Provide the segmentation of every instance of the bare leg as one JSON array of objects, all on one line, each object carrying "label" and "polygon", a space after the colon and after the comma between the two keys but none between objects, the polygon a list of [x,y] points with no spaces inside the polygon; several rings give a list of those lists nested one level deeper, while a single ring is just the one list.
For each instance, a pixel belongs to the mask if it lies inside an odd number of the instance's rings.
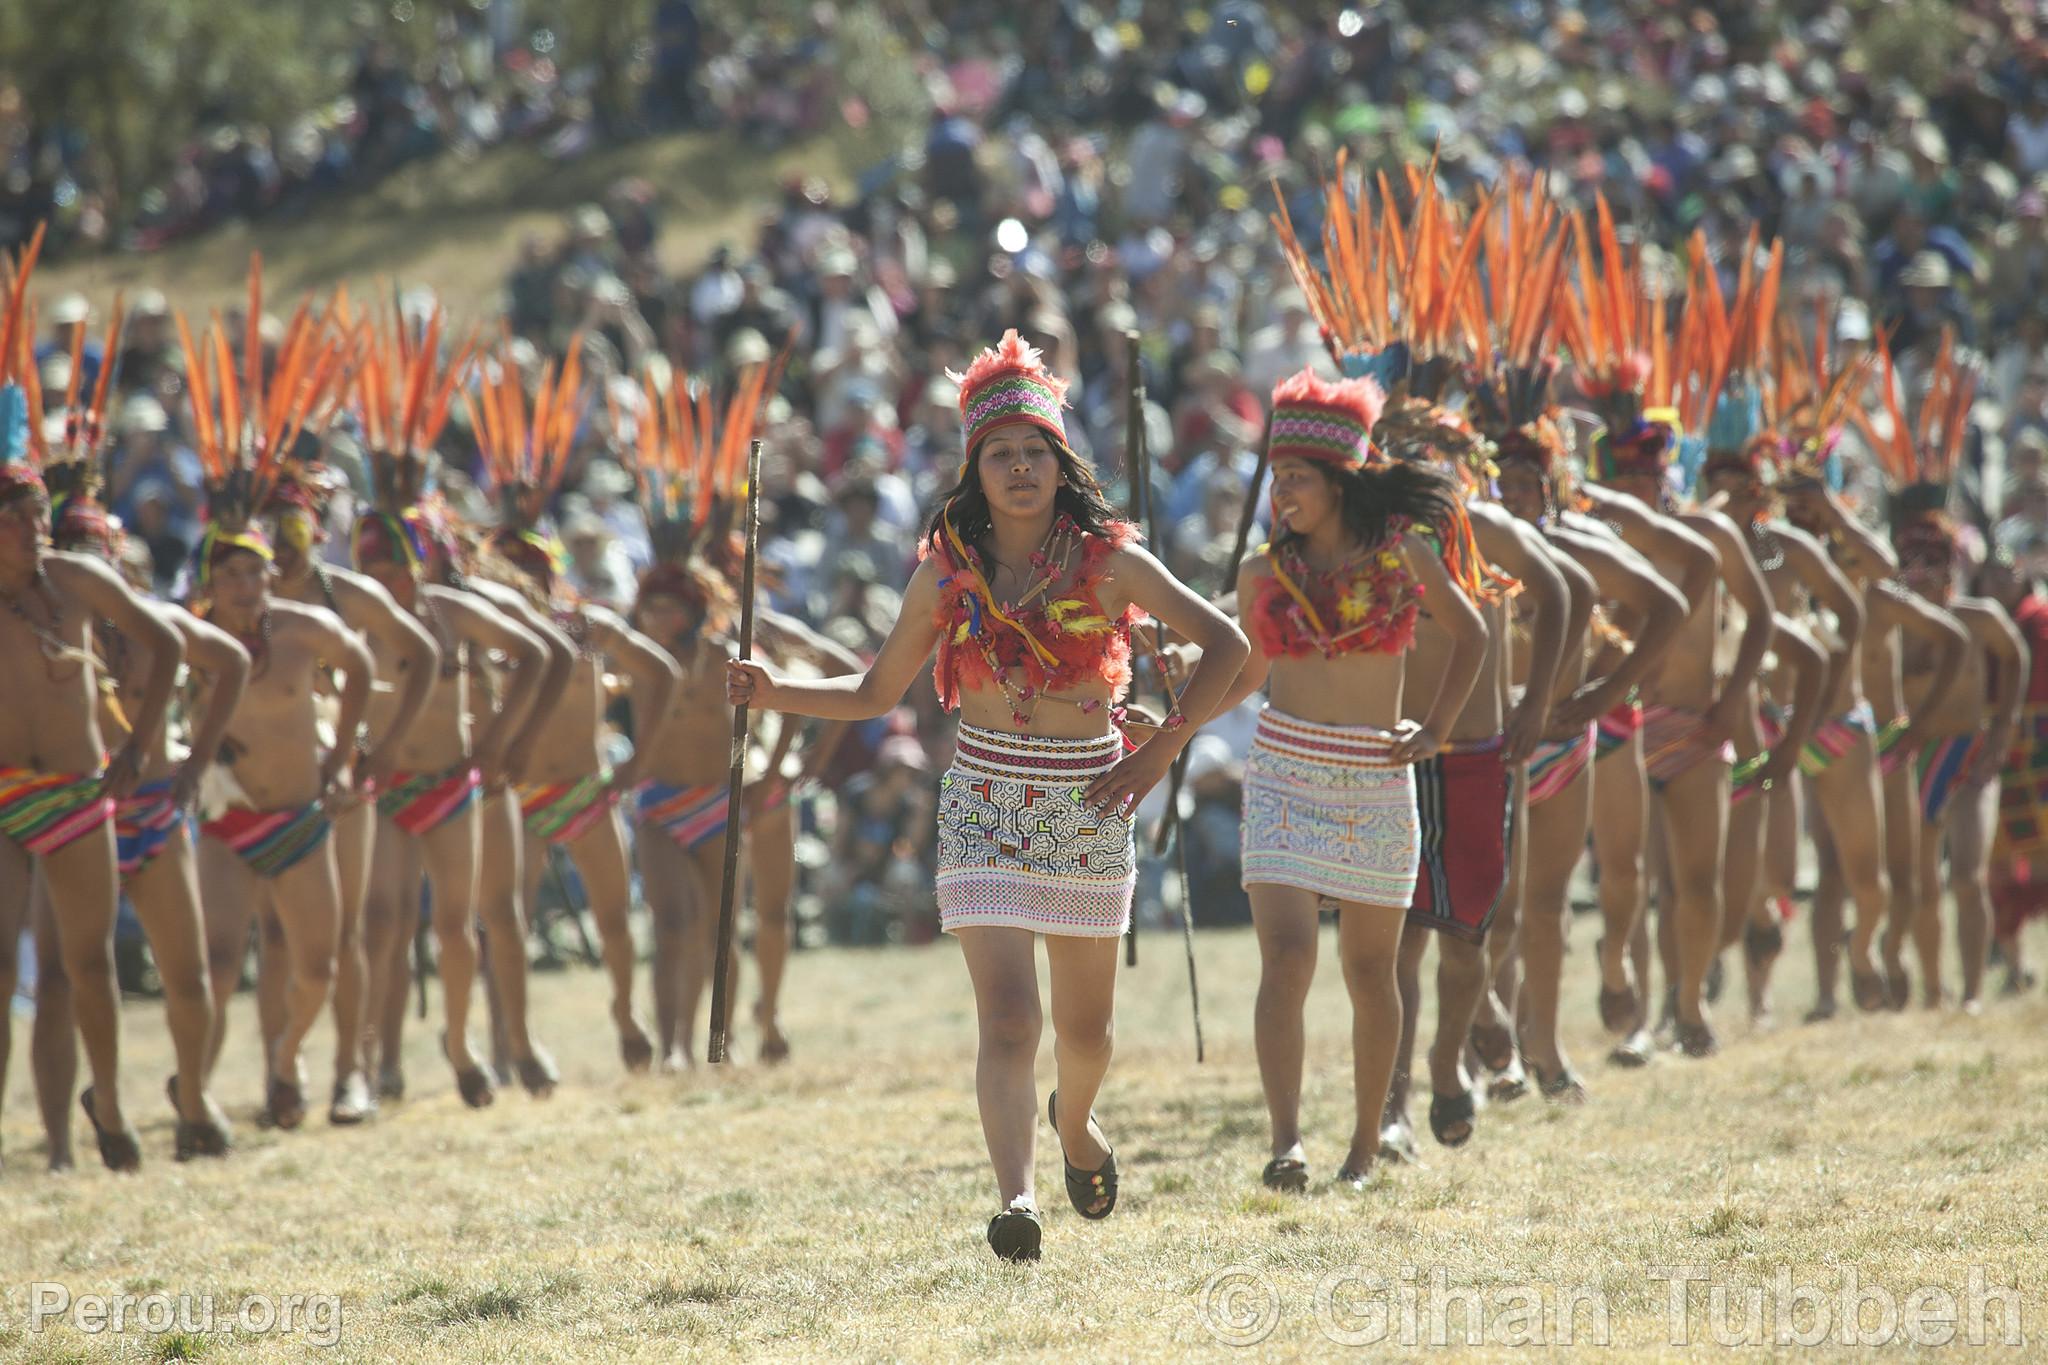
[{"label": "bare leg", "polygon": [[231,849],[212,837],[200,837],[196,851],[214,1014],[209,1040],[206,1075],[209,1085],[220,1058],[227,1032],[229,1008],[239,987],[248,952],[250,927],[262,895],[261,881]]},{"label": "bare leg", "polygon": [[42,858],[63,957],[72,988],[73,1007],[93,1081],[93,1106],[102,1128],[110,1133],[128,1132],[121,1110],[118,1089],[120,1024],[113,954],[113,928],[118,898],[113,828],[111,821]]},{"label": "bare leg", "polygon": [[[756,921],[755,956],[759,979],[759,995],[754,1014],[762,1030],[761,1055],[766,1062],[786,1059],[789,1046],[781,1031],[779,1015],[780,988],[791,944],[791,899],[794,887],[795,853],[795,814],[793,804],[786,802],[755,817],[747,830],[747,848]],[[1055,1004],[1055,1033],[1058,1029],[1057,1008]]]},{"label": "bare leg", "polygon": [[152,860],[129,879],[126,890],[150,942],[165,995],[166,1014],[178,1065],[178,1112],[188,1122],[220,1123],[220,1118],[206,1092],[205,1073],[215,1014],[208,970],[204,920],[199,902],[194,850],[188,831],[181,825]]},{"label": "bare leg", "polygon": [[1585,833],[1592,809],[1593,781],[1587,770],[1550,799],[1529,808],[1528,882],[1523,919],[1524,995],[1520,1021],[1521,1046],[1528,1063],[1547,1077],[1563,1076],[1570,1070],[1558,1034],[1562,972],[1570,921],[1569,884],[1584,847]]},{"label": "bare leg", "polygon": [[[1808,1024],[1832,1017],[1838,1007],[1836,998],[1841,962],[1841,948],[1847,932],[1845,926],[1846,886],[1827,819],[1823,818],[1811,822],[1817,867],[1817,882],[1812,904],[1810,926],[1816,973],[1816,1004],[1806,1017]],[[1899,892],[1893,887],[1894,901]]]},{"label": "bare leg", "polygon": [[[691,852],[686,860],[693,872],[687,883],[691,898],[677,1020],[679,1042],[684,1054],[695,1057],[694,1032],[704,998],[710,988],[717,945],[719,902],[723,879],[724,837],[708,841]],[[724,967],[729,972],[727,1000],[735,998],[731,989],[736,983],[737,942]]]},{"label": "bare leg", "polygon": [[1259,884],[1249,887],[1253,921],[1260,949],[1260,979],[1254,1011],[1254,1042],[1272,1130],[1273,1157],[1303,1159],[1299,1112],[1305,1049],[1305,1005],[1314,974],[1318,948],[1319,898],[1303,889]]},{"label": "bare leg", "polygon": [[293,976],[292,960],[283,924],[274,908],[266,905],[257,915],[257,1006],[266,1068],[275,1057],[277,1046],[288,1030]]},{"label": "bare leg", "polygon": [[1646,807],[1648,795],[1639,737],[1632,737],[1627,745],[1592,763],[1592,841],[1599,872],[1598,897],[1603,926],[1600,969],[1603,987],[1610,991],[1633,990],[1637,1000],[1638,1023],[1647,1011],[1646,1002],[1649,980],[1632,967],[1630,953],[1639,923],[1643,920],[1646,902],[1644,867],[1647,845]]},{"label": "bare leg", "polygon": [[1916,785],[1910,764],[1892,773],[1879,773],[1884,813],[1885,860],[1890,889],[1889,913],[1880,940],[1880,955],[1891,987],[1893,1008],[1902,1008],[1910,993],[1903,952],[1905,940],[1912,930],[1924,890],[1919,871],[1922,829]]},{"label": "bare leg", "polygon": [[1032,933],[1009,927],[973,927],[957,933],[975,992],[978,1026],[976,1089],[985,1140],[998,1185],[999,1200],[1006,1207],[1020,1199],[1036,1204],[1033,1177],[1037,1112],[1033,1071],[1042,1025]]},{"label": "bare leg", "polygon": [[36,877],[32,911],[36,957],[36,1008],[31,1035],[31,1064],[47,1142],[49,1170],[68,1170],[74,1166],[71,1137],[71,1108],[77,1088],[78,1055],[70,985],[64,969],[54,917],[42,877]]},{"label": "bare leg", "polygon": [[1406,907],[1383,907],[1344,902],[1339,911],[1339,952],[1353,1013],[1352,1043],[1354,1057],[1355,1123],[1343,1171],[1360,1178],[1369,1173],[1377,1156],[1379,1143],[1378,1122],[1385,1106],[1400,1030],[1402,1008],[1396,980],[1396,965]]},{"label": "bare leg", "polygon": [[[1121,943],[1116,937],[1086,938],[1049,935],[1044,939],[1048,964],[1049,1002],[1054,1031],[1055,1087],[1059,1095],[1057,1133],[1066,1161],[1082,1171],[1098,1171],[1110,1157],[1110,1146],[1093,1117],[1094,1105],[1113,1053],[1115,984]],[[1099,1198],[1089,1204],[1089,1213],[1100,1213],[1107,1201]]]},{"label": "bare leg", "polygon": [[[363,1049],[370,974],[363,923],[370,882],[377,815],[374,801],[365,801],[335,817],[330,839],[334,846],[340,896],[341,921],[337,943],[333,1014],[336,1035],[334,1069],[337,1099],[364,1070]],[[338,1106],[329,1116],[345,1122],[360,1117],[354,1105]],[[367,1087],[360,1096],[367,1100]]]},{"label": "bare leg", "polygon": [[622,1056],[630,1070],[645,1070],[652,1060],[652,1045],[633,1011],[634,946],[628,919],[631,891],[624,834],[618,813],[614,811],[569,846],[596,921],[605,966],[612,984],[611,1017],[620,1037]]},{"label": "bare leg", "polygon": [[11,1054],[12,1034],[12,1001],[19,978],[19,945],[23,926],[28,920],[33,863],[29,855],[10,839],[0,838],[0,1100],[4,1100]]},{"label": "bare leg", "polygon": [[335,969],[335,952],[341,920],[339,880],[331,841],[324,841],[316,850],[271,880],[271,901],[284,938],[292,971],[284,998],[286,1016],[270,1062],[274,1086],[281,1081],[300,1102],[294,1107],[289,1100],[280,1100],[274,1115],[282,1127],[292,1127],[303,1115],[303,1066],[300,1053],[305,1039],[328,1005]]},{"label": "bare leg", "polygon": [[[1397,962],[1397,986],[1403,1009],[1401,1031],[1382,1124],[1383,1134],[1382,1155],[1388,1154],[1389,1141],[1398,1149],[1409,1127],[1408,1108],[1413,1060],[1421,1010],[1420,977],[1421,963],[1435,934],[1428,929],[1409,923],[1404,925]],[[1399,1133],[1391,1131],[1397,1126],[1403,1131]]]},{"label": "bare leg", "polygon": [[654,933],[652,984],[655,1003],[657,1054],[664,1066],[690,1066],[692,1059],[683,1044],[681,990],[694,895],[695,870],[688,857],[665,832],[651,824],[641,824],[637,844],[643,890],[649,904]]},{"label": "bare leg", "polygon": [[1918,877],[1920,893],[1912,920],[1911,934],[1922,971],[1922,999],[1927,1009],[1937,1009],[1943,1004],[1945,995],[1941,974],[1942,933],[1941,928],[1941,862],[1946,822],[1931,824],[1922,820]]},{"label": "bare leg", "polygon": [[1981,1009],[1991,924],[1986,878],[2000,786],[1998,781],[1961,785],[1951,801],[1948,817],[1951,884],[1957,905],[1957,933],[1962,982],[1962,1008],[1972,1012]]},{"label": "bare leg", "polygon": [[1704,1008],[1703,985],[1719,944],[1722,909],[1722,871],[1725,854],[1724,835],[1729,799],[1729,770],[1723,762],[1705,761],[1667,784],[1658,800],[1663,814],[1676,901],[1672,916],[1679,968],[1677,1013],[1681,1041],[1689,1055],[1703,1055],[1714,1047]]},{"label": "bare leg", "polygon": [[361,1045],[363,1067],[378,1074],[378,1094],[389,1099],[403,1095],[402,1034],[410,983],[408,966],[419,912],[421,869],[417,841],[390,821],[379,816],[371,842],[369,887],[363,903],[362,936],[368,980],[365,1004],[367,1030]]},{"label": "bare leg", "polygon": [[[479,819],[482,856],[476,871],[477,903],[485,932],[484,945],[490,957],[490,979],[510,1056],[528,1089],[543,1094],[553,1090],[552,1063],[544,1061],[532,1036],[527,1009],[527,926],[522,910],[525,845],[518,804],[508,793],[499,793],[482,802]],[[544,845],[535,856],[545,857]]]},{"label": "bare leg", "polygon": [[470,1005],[477,972],[476,903],[481,814],[479,802],[472,802],[466,809],[419,840],[431,888],[433,929],[436,940],[445,1019],[445,1053],[467,1101],[475,1106],[488,1102],[489,1082],[472,1054],[468,1032]]}]

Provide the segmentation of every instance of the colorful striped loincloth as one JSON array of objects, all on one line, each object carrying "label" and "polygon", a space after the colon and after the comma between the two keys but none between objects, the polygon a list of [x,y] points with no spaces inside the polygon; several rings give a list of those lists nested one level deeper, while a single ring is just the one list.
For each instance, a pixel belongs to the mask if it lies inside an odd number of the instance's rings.
[{"label": "colorful striped loincloth", "polygon": [[730,790],[725,784],[679,786],[649,780],[638,789],[636,812],[640,822],[660,829],[685,852],[693,851],[726,832]]},{"label": "colorful striped loincloth", "polygon": [[1596,721],[1596,760],[1629,745],[1641,728],[1643,720],[1643,708],[1638,702],[1624,702],[1612,708]]},{"label": "colorful striped loincloth", "polygon": [[459,815],[473,803],[481,782],[480,770],[466,764],[444,772],[431,774],[401,772],[393,775],[389,784],[376,798],[380,814],[389,818],[405,832],[416,837],[424,837]]},{"label": "colorful striped loincloth", "polygon": [[1908,715],[1898,715],[1888,722],[1878,734],[1875,747],[1878,755],[1880,772],[1887,775],[1903,770],[1914,756],[1911,749],[1902,747],[1902,742],[1910,729],[1911,721]]},{"label": "colorful striped loincloth", "polygon": [[1482,942],[1498,910],[1507,880],[1513,814],[1511,770],[1501,761],[1502,737],[1452,746],[1413,766],[1421,843],[1419,875],[1407,922],[1473,942]]},{"label": "colorful striped loincloth", "polygon": [[101,777],[97,774],[46,774],[29,768],[0,768],[0,835],[12,839],[33,856],[47,856],[93,831],[113,817],[115,803],[101,794]]},{"label": "colorful striped loincloth", "polygon": [[1877,732],[1873,708],[1867,700],[1861,700],[1850,710],[1820,723],[1804,745],[1799,760],[1799,769],[1811,777],[1817,777],[1864,738],[1874,737]]},{"label": "colorful striped loincloth", "polygon": [[525,828],[533,836],[554,844],[571,844],[607,817],[616,797],[610,789],[613,773],[606,767],[597,773],[572,782],[533,785],[521,783],[516,789]]},{"label": "colorful striped loincloth", "polygon": [[125,879],[137,874],[168,845],[185,820],[185,813],[173,800],[171,794],[177,778],[167,777],[140,785],[132,795],[119,801],[114,814],[119,874]]},{"label": "colorful striped loincloth", "polygon": [[954,761],[940,782],[936,890],[942,930],[1010,926],[1055,936],[1115,937],[1128,926],[1137,863],[1130,816],[1121,812],[1102,813],[1082,801],[1086,787],[1123,757],[1122,739],[1118,733],[1081,739],[1042,737],[991,730],[960,724]]},{"label": "colorful striped loincloth", "polygon": [[1701,712],[1654,703],[1644,707],[1642,728],[1646,771],[1652,787],[1658,790],[1700,765],[1711,761],[1733,766],[1735,759],[1733,741],[1723,740],[1717,745],[1706,744],[1700,737],[1706,726]]},{"label": "colorful striped loincloth", "polygon": [[1983,735],[1976,733],[1930,739],[1923,743],[1915,760],[1915,770],[1923,819],[1929,825],[1938,824],[1956,788],[1962,781],[1981,748]]},{"label": "colorful striped loincloth", "polygon": [[201,824],[201,834],[219,841],[240,856],[253,871],[266,878],[275,878],[318,850],[327,837],[331,826],[323,805],[317,801],[301,808],[263,812],[234,807]]},{"label": "colorful striped loincloth", "polygon": [[1392,734],[1376,728],[1325,725],[1301,720],[1269,707],[1261,712],[1245,771],[1241,883],[1299,887],[1342,902],[1404,908],[1414,900],[1421,855],[1421,834],[1413,767],[1391,762]]},{"label": "colorful striped loincloth", "polygon": [[1568,739],[1539,741],[1528,762],[1528,801],[1531,806],[1542,803],[1566,789],[1593,760],[1598,742],[1598,722],[1588,723],[1584,733]]}]

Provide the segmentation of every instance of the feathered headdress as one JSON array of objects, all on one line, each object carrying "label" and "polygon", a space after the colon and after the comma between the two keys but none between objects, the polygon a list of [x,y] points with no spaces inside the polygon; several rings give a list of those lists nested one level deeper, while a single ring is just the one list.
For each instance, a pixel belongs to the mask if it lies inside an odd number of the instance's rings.
[{"label": "feathered headdress", "polygon": [[428,462],[448,418],[452,397],[466,376],[474,348],[474,333],[451,352],[444,345],[445,318],[438,302],[416,330],[400,312],[354,323],[345,294],[337,301],[336,314],[342,326],[352,330],[353,367],[351,396],[367,442],[375,505],[360,512],[352,537],[352,556],[357,566],[374,562],[406,562],[416,571],[425,568],[443,537],[433,534],[432,518],[421,510]]},{"label": "feathered headdress", "polygon": [[0,286],[4,286],[5,306],[0,315],[0,503],[26,492],[42,495],[47,491],[42,474],[43,436],[39,422],[30,421],[29,392],[41,386],[32,358],[33,318],[25,318],[28,286],[43,241],[45,225],[39,224],[17,262],[0,256]]},{"label": "feathered headdress", "polygon": [[1946,511],[1950,486],[1968,434],[1977,378],[1971,368],[1956,359],[1954,331],[1946,327],[1919,406],[1917,423],[1909,425],[1899,403],[1898,384],[1888,338],[1880,334],[1878,341],[1884,402],[1890,425],[1888,434],[1867,430],[1884,467],[1890,491],[1894,542],[1905,552],[1916,549],[1951,556],[1955,548],[1955,528]]},{"label": "feathered headdress", "polygon": [[1014,328],[1006,330],[998,346],[981,351],[964,375],[946,371],[947,378],[960,386],[959,406],[963,422],[963,476],[966,470],[966,457],[990,431],[1007,424],[1022,422],[1037,426],[1063,445],[1068,444],[1062,415],[1068,382],[1044,366],[1040,351],[1026,343]]},{"label": "feathered headdress", "polygon": [[1470,223],[1463,223],[1437,187],[1434,158],[1427,168],[1406,167],[1413,216],[1404,222],[1384,172],[1377,177],[1378,211],[1361,191],[1355,198],[1350,188],[1346,153],[1339,151],[1335,174],[1324,186],[1326,206],[1320,266],[1300,240],[1276,182],[1277,213],[1269,215],[1285,259],[1332,359],[1347,378],[1373,378],[1398,407],[1408,397],[1437,400],[1454,372],[1460,305],[1471,280],[1491,199],[1484,199]]},{"label": "feathered headdress", "polygon": [[1575,215],[1576,287],[1562,292],[1562,332],[1578,384],[1602,423],[1591,442],[1588,474],[1599,483],[1632,474],[1663,480],[1680,422],[1675,399],[1675,366],[1666,299],[1653,287],[1640,248],[1622,245],[1605,195],[1596,198],[1596,235],[1590,235]]},{"label": "feathered headdress", "polygon": [[1463,313],[1475,360],[1468,378],[1470,407],[1476,426],[1494,442],[1501,456],[1532,458],[1548,470],[1563,447],[1555,438],[1550,386],[1557,369],[1555,345],[1569,310],[1564,284],[1568,247],[1580,228],[1575,219],[1562,217],[1537,181],[1525,187],[1510,179],[1498,190],[1507,207],[1493,213],[1484,250],[1483,284],[1477,279],[1468,287]]},{"label": "feathered headdress", "polygon": [[1876,358],[1875,351],[1865,350],[1846,363],[1831,342],[1837,322],[1834,310],[1819,312],[1811,348],[1806,346],[1789,318],[1780,319],[1775,334],[1774,362],[1767,414],[1772,426],[1784,435],[1778,456],[1780,483],[1821,483],[1838,490],[1843,484],[1842,462],[1837,447],[1845,424],[1862,418],[1859,399]]},{"label": "feathered headdress", "polygon": [[1726,301],[1707,253],[1703,234],[1696,232],[1692,243],[1697,286],[1687,298],[1687,370],[1680,372],[1685,394],[1680,405],[1687,429],[1704,434],[1705,472],[1730,468],[1753,476],[1775,472],[1774,454],[1781,446],[1781,438],[1765,429],[1763,378],[1774,332],[1783,258],[1783,241],[1773,242],[1763,271],[1756,270],[1758,231],[1753,225],[1743,246],[1734,300]]},{"label": "feathered headdress", "polygon": [[217,313],[197,343],[182,311],[176,320],[184,356],[196,447],[205,473],[209,520],[198,550],[197,577],[203,589],[215,558],[230,549],[247,549],[268,561],[274,557],[267,539],[252,519],[277,478],[283,453],[293,446],[308,420],[331,404],[347,373],[345,348],[323,319],[314,318],[310,298],[302,300],[283,332],[274,364],[267,371],[261,331],[263,294],[260,257],[252,256],[239,372],[227,328]]},{"label": "feathered headdress", "polygon": [[[763,406],[777,391],[790,351],[787,345],[771,362],[742,368],[720,411],[709,382],[692,383],[687,376],[677,376],[665,391],[644,376],[633,456],[649,520],[656,561],[642,576],[638,594],[673,596],[695,604],[713,630],[722,629],[734,595],[720,572],[733,567],[733,513],[746,495],[747,453]],[[621,426],[614,401],[612,428]]]},{"label": "feathered headdress", "polygon": [[581,363],[582,333],[576,334],[559,369],[551,359],[543,367],[530,407],[522,374],[506,352],[485,361],[477,393],[464,389],[462,398],[487,469],[500,497],[500,520],[489,539],[490,548],[536,579],[550,595],[567,558],[558,540],[540,525],[563,474],[584,410]]}]

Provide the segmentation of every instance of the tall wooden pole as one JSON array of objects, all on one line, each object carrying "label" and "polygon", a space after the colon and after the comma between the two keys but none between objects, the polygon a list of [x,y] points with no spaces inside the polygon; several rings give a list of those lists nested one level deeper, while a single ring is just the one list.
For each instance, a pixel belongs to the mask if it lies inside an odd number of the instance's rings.
[{"label": "tall wooden pole", "polygon": [[[749,707],[742,705],[734,707],[731,741],[723,873],[712,983],[711,1022],[708,1061],[714,1065],[726,1061],[730,1006],[730,986],[741,830],[742,787],[749,731]],[[746,489],[744,568],[742,581],[739,659],[751,660],[755,611],[755,583],[758,546],[758,509],[762,442],[756,438],[750,445]]]}]

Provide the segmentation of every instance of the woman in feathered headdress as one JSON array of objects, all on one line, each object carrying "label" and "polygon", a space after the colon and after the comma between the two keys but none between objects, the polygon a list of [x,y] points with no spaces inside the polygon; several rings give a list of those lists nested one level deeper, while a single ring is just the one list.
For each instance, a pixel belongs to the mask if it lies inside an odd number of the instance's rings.
[{"label": "woman in feathered headdress", "polygon": [[[1239,568],[1237,596],[1252,644],[1252,656],[1218,707],[1225,710],[1271,682],[1246,774],[1242,877],[1262,933],[1260,1051],[1273,1128],[1273,1156],[1261,1178],[1275,1189],[1302,1190],[1309,1180],[1299,1127],[1301,1023],[1320,903],[1336,900],[1360,1049],[1354,1061],[1356,1121],[1338,1179],[1362,1187],[1378,1153],[1380,1125],[1402,1026],[1394,959],[1422,857],[1413,764],[1440,751],[1478,676],[1485,653],[1486,628],[1428,534],[1460,500],[1455,480],[1439,466],[1391,460],[1370,443],[1385,395],[1370,378],[1327,382],[1304,370],[1275,389],[1268,441],[1277,536]],[[1402,718],[1405,666],[1424,598],[1451,641],[1450,657],[1418,723]]]},{"label": "woman in feathered headdress", "polygon": [[[1090,1110],[1109,1058],[1118,939],[1127,927],[1136,866],[1130,809],[1162,777],[1191,733],[1183,720],[1211,714],[1245,656],[1244,638],[1226,618],[1171,577],[1109,508],[1092,473],[1066,442],[1063,383],[1012,330],[959,377],[965,448],[958,480],[933,517],[900,617],[873,666],[860,676],[799,683],[748,662],[729,666],[732,701],[848,721],[880,716],[898,702],[927,657],[937,650],[935,682],[943,703],[961,712],[957,757],[942,786],[937,889],[943,928],[959,936],[981,1007],[980,1100],[1003,1209],[987,1228],[991,1248],[1005,1259],[1036,1259],[1041,1226],[1033,1192],[1033,1080],[1038,1014],[1033,937],[1044,935],[1054,977],[1061,1074],[1049,1108],[1063,1147],[1069,1197],[1085,1218],[1106,1217],[1115,1204],[1117,1164]],[[1129,753],[1115,711],[1130,683],[1130,628],[1148,611],[1205,651],[1166,726]]]},{"label": "woman in feathered headdress", "polygon": [[[352,538],[353,562],[436,639],[440,663],[419,719],[400,734],[393,699],[379,693],[371,708],[371,730],[393,755],[378,780],[379,846],[363,914],[381,1094],[396,1098],[405,1088],[400,1056],[409,945],[422,875],[430,882],[446,1020],[443,1047],[465,1104],[479,1108],[494,1101],[494,1083],[471,1051],[466,1023],[476,975],[479,793],[496,793],[517,779],[527,756],[513,747],[543,686],[547,653],[540,638],[460,583],[460,547],[441,501],[425,493],[427,468],[456,390],[467,377],[473,346],[444,347],[444,321],[438,306],[417,327],[406,317],[353,321],[344,298],[336,303],[337,320],[353,337],[352,399],[370,456],[376,502],[359,515]],[[509,1038],[518,1057],[533,1055],[523,1010],[523,931],[499,901],[486,920]],[[493,654],[506,662],[494,709],[470,674]],[[394,677],[399,662],[378,651],[377,665]]]},{"label": "woman in feathered headdress", "polygon": [[[7,698],[11,721],[0,732],[0,940],[13,944],[26,926],[31,868],[39,868],[59,932],[55,948],[71,986],[71,1009],[91,1067],[93,1084],[80,1098],[105,1165],[122,1171],[140,1164],[139,1137],[123,1116],[119,1093],[119,1004],[112,958],[112,933],[117,904],[116,843],[111,825],[117,803],[131,796],[161,733],[183,648],[177,634],[107,566],[88,555],[50,552],[45,433],[30,424],[28,387],[38,383],[28,342],[35,328],[26,293],[43,234],[40,226],[18,262],[0,258],[0,608],[0,695]],[[92,651],[92,623],[103,618],[129,637],[148,660],[146,675],[126,702],[129,731],[110,758],[97,704],[100,666]],[[52,1164],[68,1164],[68,1136],[52,1133]],[[14,955],[8,951],[0,978],[0,998],[14,988]]]},{"label": "woman in feathered headdress", "polygon": [[[520,903],[533,904],[552,845],[561,847],[574,862],[589,898],[612,983],[610,1011],[627,1069],[644,1072],[655,1061],[655,1046],[632,1011],[635,951],[627,920],[632,891],[624,829],[614,808],[634,794],[672,713],[678,670],[662,650],[607,609],[577,599],[560,574],[564,556],[544,518],[586,416],[578,336],[559,365],[544,365],[530,399],[525,378],[507,353],[485,359],[476,391],[463,394],[470,421],[500,501],[499,521],[487,540],[471,585],[567,659],[565,685],[536,708],[518,744],[531,755],[503,810],[486,809],[480,890],[486,922],[519,921]],[[614,668],[629,681],[636,716],[634,756],[614,771],[604,759],[605,675]],[[513,1059],[528,1090],[539,1091],[554,1083],[553,1066],[537,1046]],[[667,894],[664,879],[649,877],[649,903],[660,904]]]},{"label": "woman in feathered headdress", "polygon": [[[1970,432],[1976,375],[1957,353],[1953,333],[1945,332],[1921,394],[1917,421],[1907,422],[1889,345],[1880,337],[1883,393],[1889,428],[1877,445],[1890,483],[1893,537],[1904,582],[1912,591],[1951,614],[1971,637],[1961,672],[1937,700],[1928,696],[1935,674],[1929,652],[1908,647],[1901,662],[1919,748],[1914,760],[1922,823],[1911,930],[1923,974],[1923,999],[1931,1008],[1942,1004],[1940,852],[1946,839],[1950,884],[1956,902],[1965,1007],[1979,1006],[1991,928],[1985,883],[1999,789],[1998,777],[2010,749],[2026,689],[2027,653],[2005,610],[1989,599],[1960,595],[1956,581],[1964,562],[1955,523],[1947,511],[1950,486]],[[1893,923],[1885,933],[1894,955],[1907,925]]]}]

